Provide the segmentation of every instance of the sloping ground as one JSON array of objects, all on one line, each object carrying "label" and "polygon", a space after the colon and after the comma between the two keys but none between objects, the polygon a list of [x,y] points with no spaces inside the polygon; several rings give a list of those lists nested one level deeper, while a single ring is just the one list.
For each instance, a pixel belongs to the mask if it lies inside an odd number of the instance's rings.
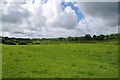
[{"label": "sloping ground", "polygon": [[3,54],[2,52],[3,58],[3,78],[117,78],[118,76],[118,67],[117,63],[118,57],[118,47],[116,44],[110,43],[101,43],[91,44],[89,43],[85,44],[81,44],[78,43],[74,44],[57,44],[39,45],[2,45],[3,49]]}]

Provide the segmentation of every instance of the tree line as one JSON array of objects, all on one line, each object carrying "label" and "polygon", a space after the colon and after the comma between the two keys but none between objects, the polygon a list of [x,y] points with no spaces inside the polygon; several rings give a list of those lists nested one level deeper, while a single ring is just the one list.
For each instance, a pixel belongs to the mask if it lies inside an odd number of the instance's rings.
[{"label": "tree line", "polygon": [[120,33],[118,34],[114,34],[106,35],[100,34],[102,35],[95,35],[91,36],[90,34],[86,34],[85,36],[77,37],[68,36],[67,38],[63,37],[55,38],[41,38],[43,39],[35,38],[31,38],[33,39],[27,38],[16,38],[12,37],[10,38],[6,36],[4,37],[0,36],[0,43],[5,44],[14,45],[18,45],[16,44],[20,45],[33,44],[49,43],[51,43],[55,42],[53,43],[60,42],[90,42],[91,40],[91,42],[95,41],[99,41],[114,40],[120,40],[119,37],[120,39]]}]

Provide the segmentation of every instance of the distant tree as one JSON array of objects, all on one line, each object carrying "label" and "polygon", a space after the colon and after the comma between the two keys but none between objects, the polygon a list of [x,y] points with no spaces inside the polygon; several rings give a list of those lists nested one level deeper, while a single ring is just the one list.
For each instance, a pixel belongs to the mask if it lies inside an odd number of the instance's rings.
[{"label": "distant tree", "polygon": [[66,40],[62,37],[59,37],[58,39],[59,41],[63,41]]},{"label": "distant tree", "polygon": [[9,41],[8,44],[11,45],[16,45],[18,43]]},{"label": "distant tree", "polygon": [[96,35],[93,35],[93,40],[96,40]]},{"label": "distant tree", "polygon": [[72,41],[73,39],[70,35],[68,38],[68,41]]},{"label": "distant tree", "polygon": [[74,41],[78,41],[78,37],[74,37]]},{"label": "distant tree", "polygon": [[82,37],[78,37],[78,41],[84,41],[85,40],[84,36],[80,36]]},{"label": "distant tree", "polygon": [[86,39],[84,40],[91,40],[92,39],[90,34],[86,34],[84,38]]},{"label": "distant tree", "polygon": [[[117,36],[118,40],[119,40],[120,40],[120,34],[119,32]],[[119,42],[120,42],[120,41],[119,41]]]},{"label": "distant tree", "polygon": [[26,45],[27,43],[23,41],[18,42],[19,45]]},{"label": "distant tree", "polygon": [[40,42],[36,42],[33,44],[40,44]]},{"label": "distant tree", "polygon": [[115,40],[119,40],[120,36],[120,34],[114,34]]},{"label": "distant tree", "polygon": [[98,36],[95,38],[98,40],[104,40],[105,36],[102,34]]},{"label": "distant tree", "polygon": [[6,41],[3,37],[2,40],[3,45],[4,44],[8,44],[7,39]]},{"label": "distant tree", "polygon": [[44,38],[42,38],[42,41],[47,40]]},{"label": "distant tree", "polygon": [[0,35],[0,43],[2,43],[2,37]]},{"label": "distant tree", "polygon": [[10,40],[8,39],[10,38],[5,36],[4,39],[6,40]]},{"label": "distant tree", "polygon": [[110,34],[110,39],[115,39],[114,36],[114,34]]},{"label": "distant tree", "polygon": [[109,40],[109,35],[106,35],[104,39],[107,40]]}]

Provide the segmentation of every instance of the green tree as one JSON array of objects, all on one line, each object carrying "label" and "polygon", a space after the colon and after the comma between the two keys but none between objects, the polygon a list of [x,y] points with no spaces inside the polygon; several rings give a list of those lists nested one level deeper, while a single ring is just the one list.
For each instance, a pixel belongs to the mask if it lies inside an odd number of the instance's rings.
[{"label": "green tree", "polygon": [[86,34],[84,38],[86,39],[84,40],[91,40],[92,38],[90,34]]},{"label": "green tree", "polygon": [[72,41],[74,39],[70,36],[68,36],[68,41]]},{"label": "green tree", "polygon": [[93,36],[93,40],[96,40],[96,37],[98,36],[94,35]]}]

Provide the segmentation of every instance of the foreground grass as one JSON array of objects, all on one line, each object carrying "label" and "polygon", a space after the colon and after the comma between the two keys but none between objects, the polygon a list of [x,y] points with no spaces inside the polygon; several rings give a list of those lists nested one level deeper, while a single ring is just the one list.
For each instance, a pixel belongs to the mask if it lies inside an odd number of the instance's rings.
[{"label": "foreground grass", "polygon": [[85,44],[81,44],[77,43],[75,44],[57,44],[39,45],[2,45],[3,49],[2,55],[3,57],[3,78],[117,78],[118,76],[118,67],[117,63],[118,57],[118,46],[115,44],[111,43],[107,43]]}]

